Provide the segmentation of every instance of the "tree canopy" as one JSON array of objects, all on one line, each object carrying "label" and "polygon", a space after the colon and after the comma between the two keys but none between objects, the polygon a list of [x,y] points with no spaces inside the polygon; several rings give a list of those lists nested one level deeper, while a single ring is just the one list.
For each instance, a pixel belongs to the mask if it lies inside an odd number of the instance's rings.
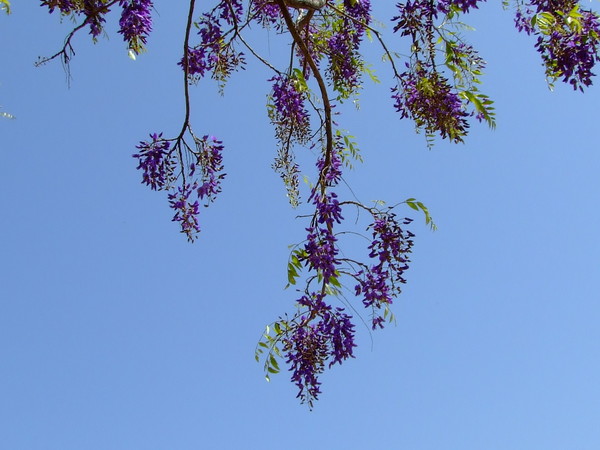
[{"label": "tree canopy", "polygon": [[[226,138],[192,126],[191,89],[205,78],[212,78],[223,92],[230,78],[257,61],[272,73],[265,83],[267,114],[274,130],[275,170],[281,177],[290,205],[300,212],[298,220],[305,231],[305,239],[292,246],[287,264],[287,287],[295,292],[296,311],[285,313],[267,326],[256,348],[256,359],[264,364],[265,376],[279,372],[282,361],[289,366],[300,400],[312,407],[321,392],[320,374],[354,356],[358,307],[366,309],[368,326],[375,331],[394,319],[391,306],[406,282],[414,240],[409,213],[417,210],[432,229],[436,228],[426,204],[412,197],[365,203],[344,181],[344,174],[364,158],[352,134],[339,126],[339,117],[347,106],[360,105],[360,91],[367,82],[388,83],[390,105],[401,119],[411,120],[430,148],[439,140],[464,143],[473,124],[481,123],[493,128],[496,124],[493,100],[481,91],[486,61],[466,39],[468,15],[476,9],[490,6],[483,0],[409,0],[398,2],[393,17],[374,17],[370,0],[223,0],[206,3],[190,0],[186,26],[182,31],[182,54],[173,56],[182,74],[183,118],[179,130],[149,130],[149,137],[140,141],[133,153],[144,184],[154,191],[165,191],[173,220],[189,242],[197,239],[201,230],[201,208],[214,202],[225,186]],[[574,0],[507,0],[502,4],[507,14],[513,14],[516,31],[531,36],[550,88],[560,81],[581,92],[592,85],[600,41],[599,14]],[[89,34],[94,41],[101,40],[112,10],[119,16],[118,31],[132,60],[151,50],[155,4],[149,0],[41,0],[41,5],[53,15],[74,23],[57,53],[39,59],[38,66],[60,59],[68,72],[80,34]],[[259,52],[248,37],[250,30],[269,30],[278,34],[289,56],[285,62],[271,60]],[[363,44],[369,40],[378,44],[382,62],[364,60]],[[362,254],[345,252],[347,241],[364,242]],[[308,151],[314,156],[313,167],[302,167],[298,153]],[[0,6],[10,13],[10,2],[3,0]]]}]

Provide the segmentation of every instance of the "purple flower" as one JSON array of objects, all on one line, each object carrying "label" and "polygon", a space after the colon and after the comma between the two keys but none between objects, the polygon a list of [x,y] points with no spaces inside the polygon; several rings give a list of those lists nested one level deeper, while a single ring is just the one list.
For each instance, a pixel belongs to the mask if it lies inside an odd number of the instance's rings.
[{"label": "purple flower", "polygon": [[[540,54],[550,83],[555,80],[561,78],[563,82],[571,84],[573,88],[582,90],[592,84],[591,78],[595,75],[592,71],[600,56],[600,23],[598,15],[590,10],[579,8],[579,2],[575,0],[531,0],[523,5],[518,5],[515,20],[515,25],[519,31],[523,31],[537,36],[535,47]],[[547,15],[552,16],[552,20],[546,20]],[[539,16],[542,12],[546,16]],[[575,16],[571,15],[575,10]]]},{"label": "purple flower", "polygon": [[254,0],[252,3],[252,12],[254,20],[255,20],[265,27],[276,24],[279,22],[281,16],[279,6],[271,0]]},{"label": "purple flower", "polygon": [[119,33],[123,35],[124,40],[129,43],[129,48],[137,54],[142,51],[147,42],[147,38],[152,30],[152,23],[151,10],[154,3],[150,0],[120,0],[119,3],[123,8],[119,24],[120,26]]},{"label": "purple flower", "polygon": [[300,143],[305,143],[308,139],[310,131],[310,121],[309,116],[304,104],[305,98],[304,94],[298,90],[299,82],[293,78],[280,76],[276,76],[268,80],[274,82],[271,95],[272,101],[269,111],[269,116],[276,129],[276,137],[282,142],[289,141],[291,137]]},{"label": "purple flower", "polygon": [[337,240],[333,232],[334,222],[341,223],[342,219],[341,210],[337,196],[334,192],[322,194],[313,189],[313,193],[310,198],[316,206],[315,218],[313,219],[314,225],[308,228],[307,242],[304,247],[306,254],[305,262],[312,269],[322,275],[325,283],[329,283],[331,277],[336,275],[336,268],[339,263],[337,256],[339,251],[336,244]]},{"label": "purple flower", "polygon": [[56,7],[59,9],[61,13],[67,15],[74,11],[79,11],[79,9],[74,1],[68,0],[41,0],[41,6],[46,6],[49,8],[49,12],[52,13]]},{"label": "purple flower", "polygon": [[107,8],[104,1],[100,0],[87,0],[84,2],[79,2],[67,0],[41,0],[41,6],[46,6],[49,8],[49,12],[52,13],[56,7],[61,11],[61,14],[67,15],[72,14],[79,15],[83,14],[85,17],[85,24],[89,25],[90,29],[90,33],[94,39],[102,33],[102,24],[106,22],[104,15],[109,12],[109,8]]},{"label": "purple flower", "polygon": [[306,262],[310,269],[322,274],[324,283],[329,283],[330,279],[335,276],[336,271],[336,267],[339,263],[337,256],[339,251],[336,245],[337,239],[328,228],[320,227],[315,228],[311,227],[307,228],[308,233],[307,242],[304,247],[306,254]]},{"label": "purple flower", "polygon": [[140,151],[132,156],[138,159],[139,163],[137,169],[142,169],[143,173],[143,178],[142,183],[148,185],[153,190],[162,190],[172,179],[175,162],[173,158],[173,152],[170,148],[170,143],[162,138],[162,133],[158,134],[150,134],[152,140],[149,142],[142,141],[136,148]]},{"label": "purple flower", "polygon": [[419,35],[425,35],[427,32],[427,28],[431,26],[431,20],[437,17],[438,13],[438,7],[436,7],[436,3],[429,0],[408,0],[404,3],[400,3],[396,4],[400,14],[392,18],[392,22],[396,22],[393,31],[401,33],[401,36],[409,36],[413,37]]},{"label": "purple flower", "polygon": [[[188,55],[187,68],[189,76],[196,76],[203,77],[206,71],[211,71],[215,69],[219,61],[219,56],[221,52],[222,31],[216,19],[212,16],[205,14],[201,19],[198,25],[200,28],[199,34],[201,41],[199,45],[192,48],[188,48]],[[184,66],[183,58],[178,64]]]},{"label": "purple flower", "polygon": [[[205,206],[214,201],[216,197],[221,191],[221,182],[224,177],[222,155],[223,143],[214,137],[205,136],[201,139],[194,137],[197,151],[192,151],[190,147],[178,140],[175,146],[171,148],[171,143],[163,138],[161,134],[150,134],[151,142],[141,142],[137,147],[140,151],[132,156],[139,160],[138,169],[143,169],[143,176],[142,183],[148,185],[153,190],[161,190],[170,188],[168,199],[170,206],[175,212],[172,220],[180,224],[181,232],[185,234],[189,241],[193,241],[200,230],[198,220],[200,201],[204,200]],[[189,164],[179,159],[182,146],[188,149],[191,154],[195,157],[195,161]],[[172,186],[177,178],[181,178],[181,185],[176,187]],[[176,177],[175,168],[180,165]]]},{"label": "purple flower", "polygon": [[190,201],[190,197],[197,189],[197,183],[189,184],[189,183],[179,187],[173,192],[168,194],[168,198],[171,208],[175,210],[175,214],[171,221],[179,222],[181,227],[181,232],[185,234],[189,241],[194,241],[195,237],[200,231],[198,220],[199,208],[199,201]]},{"label": "purple flower", "polygon": [[[199,199],[206,199],[207,203],[214,201],[216,197],[221,191],[221,180],[224,178],[222,152],[224,148],[221,142],[214,137],[204,136],[200,142],[201,151],[197,159],[202,171],[201,184],[197,191]],[[196,167],[192,167],[192,175]]]},{"label": "purple flower", "polygon": [[328,74],[333,82],[334,89],[340,92],[341,98],[347,98],[360,87],[360,72],[362,68],[362,63],[357,52],[358,42],[354,44],[352,34],[348,32],[347,28],[334,33],[327,42],[327,52],[329,59],[329,63]]},{"label": "purple flower", "polygon": [[[371,226],[373,239],[369,247],[369,257],[376,260],[368,269],[359,271],[355,276],[359,281],[355,288],[355,294],[363,296],[363,303],[365,307],[371,308],[373,312],[372,323],[372,328],[383,328],[384,319],[380,312],[381,309],[392,303],[393,297],[401,293],[400,285],[405,283],[404,272],[408,270],[409,256],[412,250],[414,235],[409,231],[404,231],[392,213],[378,215]],[[410,224],[411,219],[404,219],[403,224]]]},{"label": "purple flower", "polygon": [[424,128],[427,134],[439,133],[442,138],[448,138],[455,142],[463,142],[463,138],[468,132],[469,125],[466,119],[469,115],[457,93],[453,91],[447,79],[434,71],[426,71],[423,67],[405,72],[399,78],[399,88],[392,88],[392,97],[395,101],[394,106],[401,114],[401,118],[411,118],[419,129]]},{"label": "purple flower", "polygon": [[354,356],[353,349],[356,345],[354,326],[351,321],[352,317],[345,313],[344,309],[339,307],[335,309],[325,303],[322,294],[318,293],[303,296],[298,300],[299,306],[307,308],[307,314],[300,317],[288,332],[284,342],[283,349],[292,374],[291,379],[299,388],[298,397],[312,407],[313,401],[318,399],[321,384],[318,378],[325,368],[326,362],[330,368],[335,364],[341,364],[345,360]]},{"label": "purple flower", "polygon": [[371,4],[370,0],[344,0],[344,7],[348,15],[357,21],[363,22],[359,25],[354,26],[364,29],[364,25],[369,25],[371,21]]},{"label": "purple flower", "polygon": [[322,373],[324,368],[324,363],[327,357],[327,343],[324,337],[317,332],[313,327],[298,327],[285,343],[284,348],[286,352],[286,363],[290,365],[290,369],[293,373],[290,379],[300,388],[297,396],[312,407],[313,401],[317,399],[320,392],[320,383],[317,376]]},{"label": "purple flower", "polygon": [[242,20],[243,12],[242,0],[222,0],[216,9],[220,10],[219,17],[227,23],[231,25]]},{"label": "purple flower", "polygon": [[485,1],[486,0],[439,0],[438,5],[438,9],[445,14],[449,12],[452,6],[454,6],[461,10],[463,13],[467,13],[470,9],[474,8],[474,9],[478,8],[478,3]]},{"label": "purple flower", "polygon": [[[220,21],[224,17],[226,22],[233,20],[227,1],[219,4],[219,5],[221,9],[220,16],[215,13],[219,11],[218,7],[210,13],[203,14],[196,25],[199,29],[200,43],[187,49],[187,62],[184,56],[178,64],[187,71],[190,82],[195,82],[204,76],[206,72],[212,72],[212,78],[224,83],[235,69],[246,63],[243,53],[235,53],[232,42],[225,42],[224,36]],[[237,11],[237,3],[233,1],[234,12]]]}]

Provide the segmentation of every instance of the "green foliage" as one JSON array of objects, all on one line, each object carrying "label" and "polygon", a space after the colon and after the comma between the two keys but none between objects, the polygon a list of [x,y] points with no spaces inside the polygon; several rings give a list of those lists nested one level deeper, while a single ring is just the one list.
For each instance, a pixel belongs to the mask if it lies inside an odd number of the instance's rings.
[{"label": "green foliage", "polygon": [[284,319],[281,319],[270,325],[267,325],[261,339],[258,343],[255,350],[255,359],[258,363],[263,355],[266,351],[264,362],[265,379],[270,382],[270,374],[276,374],[280,372],[280,368],[277,359],[282,357],[282,352],[280,347],[281,339],[289,329],[288,321]]},{"label": "green foliage", "polygon": [[363,159],[360,154],[360,150],[354,140],[354,136],[350,135],[347,131],[338,129],[335,134],[338,142],[343,142],[343,146],[339,147],[340,149],[339,155],[343,164],[347,167],[353,169],[352,160],[362,163]]},{"label": "green foliage", "polygon": [[453,76],[455,84],[460,96],[472,104],[479,118],[485,120],[489,127],[493,129],[496,125],[493,105],[493,101],[486,95],[480,93],[477,86],[482,83],[480,78],[483,74],[483,69],[485,65],[484,61],[470,45],[466,44],[459,39],[456,34],[452,32],[447,33],[453,39],[446,39],[442,34],[438,40],[438,42],[443,44],[445,57],[444,64],[449,69]]},{"label": "green foliage", "polygon": [[429,225],[432,231],[437,231],[437,225],[435,225],[428,209],[422,202],[418,201],[414,198],[409,198],[402,202],[411,208],[417,211],[422,211],[425,217],[425,221],[427,225]]},{"label": "green foliage", "polygon": [[288,261],[287,271],[288,283],[285,288],[287,289],[290,286],[296,284],[296,280],[299,276],[299,274],[302,270],[302,262],[307,256],[306,252],[303,248],[293,250]]},{"label": "green foliage", "polygon": [[469,101],[474,107],[477,112],[488,124],[491,129],[495,128],[496,124],[494,114],[494,108],[492,107],[493,101],[486,95],[482,94],[476,90],[472,91],[466,90],[459,94]]}]

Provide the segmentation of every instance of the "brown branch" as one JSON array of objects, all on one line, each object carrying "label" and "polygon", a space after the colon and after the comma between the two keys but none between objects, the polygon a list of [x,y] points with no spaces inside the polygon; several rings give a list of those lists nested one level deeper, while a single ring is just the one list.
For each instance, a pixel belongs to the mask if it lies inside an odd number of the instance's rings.
[{"label": "brown branch", "polygon": [[310,67],[317,82],[321,95],[324,107],[326,139],[324,168],[320,175],[318,184],[321,184],[321,190],[324,194],[325,188],[325,175],[329,169],[331,162],[331,157],[333,150],[333,133],[332,128],[331,105],[325,82],[306,44],[300,35],[286,5],[286,0],[274,0],[280,8],[288,29],[296,44],[300,49]]},{"label": "brown branch", "polygon": [[185,113],[182,129],[177,139],[178,140],[182,139],[185,132],[189,126],[190,110],[189,85],[188,79],[189,75],[189,40],[193,18],[195,4],[195,0],[190,0],[185,34],[183,46],[183,56],[184,64],[183,64],[184,80]]},{"label": "brown branch", "polygon": [[[63,64],[68,66],[70,59],[75,53],[71,44],[71,40],[78,31],[88,24],[91,16],[86,14],[85,20],[70,32],[65,39],[65,42],[62,49],[50,57],[40,57],[35,64],[36,67],[43,65],[55,59],[61,55],[63,56]],[[118,2],[118,0],[113,0],[113,1],[92,11],[93,15],[96,15],[109,12],[109,8]]]}]

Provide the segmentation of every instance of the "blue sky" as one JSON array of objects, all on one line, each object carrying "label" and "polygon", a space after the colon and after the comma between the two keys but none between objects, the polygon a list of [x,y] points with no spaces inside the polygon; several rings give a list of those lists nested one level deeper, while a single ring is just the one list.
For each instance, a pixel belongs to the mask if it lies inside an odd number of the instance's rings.
[{"label": "blue sky", "polygon": [[[302,239],[304,224],[287,204],[279,177],[270,169],[276,146],[264,106],[270,73],[254,65],[233,77],[222,98],[211,81],[192,89],[193,125],[197,133],[218,135],[225,143],[226,180],[221,198],[201,215],[202,235],[192,246],[176,231],[165,197],[142,186],[131,155],[137,142],[153,132],[175,135],[183,119],[182,79],[177,65],[186,8],[159,1],[148,53],[131,62],[119,35],[91,44],[87,35],[76,37],[70,88],[59,62],[34,69],[33,61],[58,50],[69,27],[32,2],[13,2],[13,15],[0,18],[0,105],[17,119],[0,121],[2,168],[0,197],[0,447],[12,450],[313,448],[318,449],[597,449],[600,445],[600,322],[599,153],[596,139],[599,92],[595,86],[583,95],[561,85],[549,92],[532,39],[515,33],[510,14],[491,2],[467,20],[478,28],[468,36],[489,63],[483,89],[496,101],[498,128],[493,131],[475,123],[465,145],[438,144],[430,151],[408,121],[400,121],[389,100],[390,75],[380,63],[376,44],[367,46],[383,84],[366,86],[358,113],[349,105],[339,123],[355,135],[366,161],[345,177],[362,201],[384,199],[392,203],[413,196],[427,204],[440,230],[432,234],[415,213],[416,245],[405,291],[394,305],[398,323],[372,335],[360,326],[357,358],[323,375],[323,395],[312,412],[295,400],[296,390],[285,371],[267,383],[252,353],[265,324],[293,309],[294,291],[284,291],[288,246]],[[285,58],[278,36],[255,33],[252,38],[267,57]],[[394,11],[392,2],[376,10],[383,21]]]}]

